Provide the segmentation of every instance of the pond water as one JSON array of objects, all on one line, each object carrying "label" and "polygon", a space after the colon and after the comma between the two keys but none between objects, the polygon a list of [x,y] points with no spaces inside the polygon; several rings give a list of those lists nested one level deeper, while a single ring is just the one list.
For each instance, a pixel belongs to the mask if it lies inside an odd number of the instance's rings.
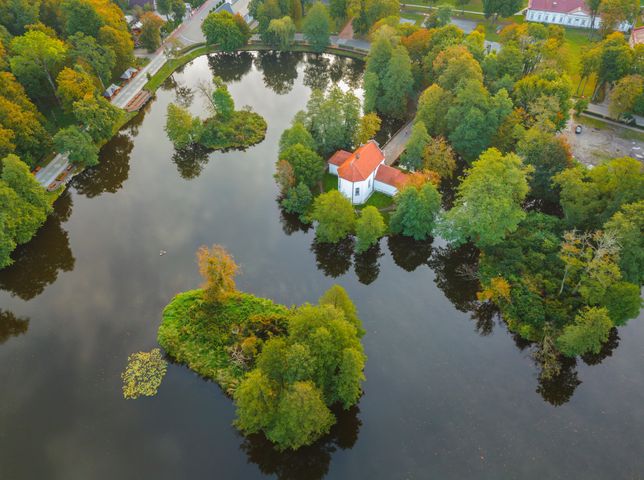
[{"label": "pond water", "polygon": [[[382,239],[379,251],[354,259],[350,242],[331,248],[314,245],[313,233],[280,213],[272,175],[279,136],[306,102],[312,87],[338,82],[345,88],[358,87],[362,64],[327,56],[243,53],[198,58],[164,85],[151,105],[102,150],[100,166],[77,177],[38,236],[18,251],[16,265],[0,274],[0,479],[258,478],[269,475],[287,479],[373,479],[640,478],[644,471],[644,323],[641,318],[616,331],[602,354],[568,366],[559,380],[540,385],[528,345],[513,337],[493,311],[476,306],[477,284],[465,274],[476,259],[476,252],[465,247],[454,251],[438,241],[419,243],[399,238]],[[231,426],[235,408],[218,387],[179,365],[171,365],[156,397],[123,400],[120,375],[131,352],[154,348],[162,309],[175,294],[200,284],[194,253],[201,244],[224,244],[241,266],[240,289],[290,305],[314,301],[334,282],[344,286],[356,303],[367,332],[364,341],[367,357],[365,392],[357,408],[343,413],[330,435],[312,447],[279,455],[259,436],[244,438]],[[214,72],[226,80],[238,107],[248,104],[269,121],[266,140],[244,152],[175,152],[163,130],[167,103],[181,101],[203,115],[203,100],[190,94],[200,80],[208,80]]]}]

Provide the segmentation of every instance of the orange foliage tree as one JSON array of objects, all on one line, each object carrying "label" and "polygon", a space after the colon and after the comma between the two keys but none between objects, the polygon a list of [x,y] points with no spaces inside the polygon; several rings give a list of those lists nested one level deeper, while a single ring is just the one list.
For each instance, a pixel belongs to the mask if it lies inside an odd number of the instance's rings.
[{"label": "orange foliage tree", "polygon": [[205,300],[212,302],[221,302],[236,292],[236,287],[234,278],[237,273],[239,268],[230,254],[221,245],[213,245],[210,249],[206,246],[201,246],[197,252],[197,259],[199,267],[199,271],[204,280],[203,288]]}]

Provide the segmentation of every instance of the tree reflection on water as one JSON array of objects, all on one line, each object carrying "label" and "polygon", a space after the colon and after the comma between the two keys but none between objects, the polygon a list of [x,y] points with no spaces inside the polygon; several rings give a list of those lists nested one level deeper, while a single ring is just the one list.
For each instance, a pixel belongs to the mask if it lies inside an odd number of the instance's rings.
[{"label": "tree reflection on water", "polygon": [[249,463],[257,464],[261,472],[267,475],[274,475],[281,480],[291,480],[300,479],[315,480],[324,478],[328,473],[332,454],[339,449],[343,450],[352,448],[357,440],[362,423],[359,417],[359,409],[356,405],[348,410],[344,410],[337,406],[331,409],[337,420],[336,424],[332,426],[330,432],[312,445],[307,447],[302,447],[296,451],[288,450],[279,452],[263,434],[256,434],[245,437],[239,448],[246,453]]},{"label": "tree reflection on water", "polygon": [[313,240],[311,247],[311,251],[315,254],[317,267],[320,270],[327,276],[334,278],[338,277],[346,273],[351,267],[354,248],[354,241],[352,237],[348,237],[334,244],[330,243],[320,243]]},{"label": "tree reflection on water", "polygon": [[6,342],[11,337],[18,336],[26,333],[29,326],[29,319],[15,316],[16,315],[9,311],[4,311],[0,309],[0,345]]},{"label": "tree reflection on water", "polygon": [[69,245],[68,233],[62,227],[62,223],[68,220],[73,205],[71,196],[68,191],[61,195],[55,203],[53,212],[31,241],[18,247],[13,253],[14,264],[0,271],[0,288],[24,300],[29,300],[42,293],[47,286],[55,281],[58,276],[59,271],[71,271],[74,267],[75,260]]}]

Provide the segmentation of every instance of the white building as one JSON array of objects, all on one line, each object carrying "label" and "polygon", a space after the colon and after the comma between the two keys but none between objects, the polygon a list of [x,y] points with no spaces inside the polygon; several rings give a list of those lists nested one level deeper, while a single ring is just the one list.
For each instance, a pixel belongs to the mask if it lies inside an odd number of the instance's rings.
[{"label": "white building", "polygon": [[364,204],[375,190],[390,196],[395,195],[408,178],[401,170],[385,165],[385,155],[376,142],[372,140],[359,147],[354,153],[341,150],[335,153],[328,161],[329,173],[338,176],[338,190],[354,204]]},{"label": "white building", "polygon": [[[525,14],[526,20],[534,22],[563,25],[561,26],[584,28],[599,28],[601,24],[601,19],[598,15],[595,19],[592,26],[590,12],[584,0],[529,0],[529,4]],[[633,26],[628,22],[624,22],[617,27],[621,31],[629,31]]]}]

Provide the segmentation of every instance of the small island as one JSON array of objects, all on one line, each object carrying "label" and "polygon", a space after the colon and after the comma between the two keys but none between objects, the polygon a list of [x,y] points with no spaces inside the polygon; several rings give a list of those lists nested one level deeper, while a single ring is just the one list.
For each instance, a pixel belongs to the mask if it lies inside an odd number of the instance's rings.
[{"label": "small island", "polygon": [[318,304],[287,308],[268,299],[237,291],[234,280],[238,267],[232,257],[219,245],[211,248],[201,247],[197,254],[200,272],[205,280],[202,288],[178,294],[164,310],[158,333],[158,342],[174,360],[185,364],[195,372],[218,383],[234,400],[237,407],[236,427],[246,434],[263,432],[278,450],[296,449],[313,443],[327,433],[336,420],[329,407],[338,404],[347,409],[356,404],[362,394],[363,371],[366,359],[360,339],[365,334],[354,305],[344,289],[335,284],[319,300]]},{"label": "small island", "polygon": [[241,110],[235,110],[234,101],[222,79],[218,77],[213,77],[214,89],[209,85],[203,84],[199,85],[199,91],[207,102],[207,106],[212,115],[204,120],[192,116],[186,108],[175,104],[168,105],[165,129],[169,138],[178,150],[197,144],[212,150],[243,149],[261,142],[266,134],[267,124],[263,117],[246,107]]}]

